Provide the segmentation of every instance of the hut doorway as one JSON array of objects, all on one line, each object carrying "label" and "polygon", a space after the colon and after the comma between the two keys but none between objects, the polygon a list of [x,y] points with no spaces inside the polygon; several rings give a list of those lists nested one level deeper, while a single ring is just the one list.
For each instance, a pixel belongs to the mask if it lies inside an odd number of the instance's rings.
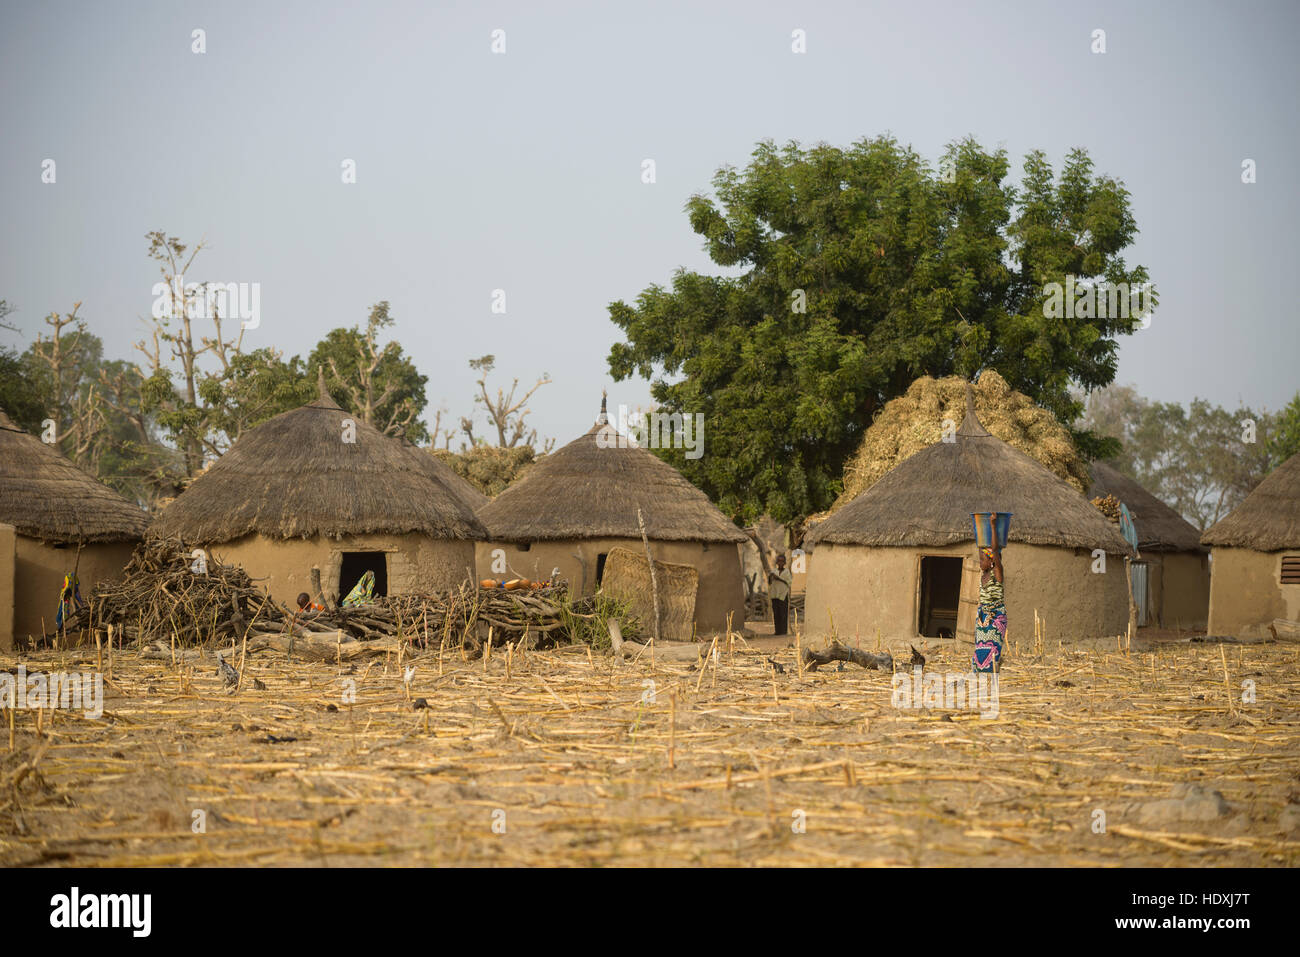
[{"label": "hut doorway", "polygon": [[374,596],[387,596],[387,557],[385,552],[377,551],[362,551],[360,552],[343,552],[339,576],[339,585],[338,596],[341,601],[356,585],[366,571],[374,571],[375,579]]},{"label": "hut doorway", "polygon": [[956,635],[961,586],[963,558],[957,557],[922,556],[920,567],[920,580],[917,631],[923,637],[952,638]]}]

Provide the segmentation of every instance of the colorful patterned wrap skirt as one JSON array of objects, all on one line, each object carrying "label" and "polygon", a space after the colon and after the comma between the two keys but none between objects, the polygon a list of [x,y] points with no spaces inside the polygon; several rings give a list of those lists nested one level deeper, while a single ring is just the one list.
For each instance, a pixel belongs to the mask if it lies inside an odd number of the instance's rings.
[{"label": "colorful patterned wrap skirt", "polygon": [[1002,583],[991,579],[981,584],[975,631],[975,644],[973,656],[973,667],[976,672],[991,672],[996,671],[1004,650],[1007,627],[1007,617]]}]

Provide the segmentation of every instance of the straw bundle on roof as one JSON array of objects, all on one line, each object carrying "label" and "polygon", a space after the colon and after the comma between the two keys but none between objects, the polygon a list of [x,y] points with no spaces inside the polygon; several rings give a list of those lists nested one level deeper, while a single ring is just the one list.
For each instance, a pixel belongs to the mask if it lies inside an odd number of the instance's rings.
[{"label": "straw bundle on roof", "polygon": [[[946,419],[955,426],[963,420],[966,408],[966,379],[956,376],[937,379],[927,376],[915,380],[905,394],[887,403],[863,437],[862,443],[845,467],[845,489],[831,511],[841,508],[909,456],[941,440]],[[1034,459],[1082,493],[1089,484],[1087,466],[1075,448],[1068,431],[1047,411],[1035,405],[1028,397],[1011,389],[1003,378],[992,370],[985,370],[973,387],[976,413],[991,434]]]},{"label": "straw bundle on roof", "polygon": [[[477,512],[493,541],[523,542],[611,537],[640,538],[636,509],[641,508],[649,538],[657,541],[742,542],[748,537],[673,467],[646,450],[634,446],[618,447],[618,434],[611,424],[597,422],[586,434],[538,461],[518,480]],[[600,430],[605,430],[606,439],[598,443]]]},{"label": "straw bundle on roof", "polygon": [[0,409],[0,522],[13,525],[21,535],[53,542],[110,542],[127,541],[142,538],[147,524],[147,515],[116,492],[81,470],[56,450],[20,428]]},{"label": "straw bundle on roof", "polygon": [[543,453],[539,453],[530,445],[508,446],[494,446],[479,444],[455,453],[447,450],[432,450],[432,454],[479,493],[488,499],[492,498],[521,477],[523,472],[530,468]]},{"label": "straw bundle on roof", "polygon": [[[149,534],[199,543],[229,542],[254,532],[274,539],[376,533],[421,533],[439,539],[476,540],[484,537],[483,527],[459,492],[441,474],[442,467],[430,455],[385,434],[346,412],[324,393],[316,401],[266,421],[244,435],[157,518]],[[344,441],[353,429],[355,441]]]},{"label": "straw bundle on roof", "polygon": [[953,442],[938,441],[905,459],[856,498],[813,527],[806,541],[889,546],[935,546],[974,540],[970,513],[990,510],[1013,511],[1009,541],[1122,552],[1127,550],[1124,540],[1101,513],[1080,493],[1032,458],[986,431],[973,410],[969,410]]},{"label": "straw bundle on roof", "polygon": [[1088,494],[1096,499],[1111,496],[1128,507],[1138,534],[1139,549],[1145,551],[1203,551],[1198,530],[1173,509],[1144,488],[1141,484],[1102,462],[1094,462],[1091,468],[1092,484]]},{"label": "straw bundle on roof", "polygon": [[1293,456],[1269,474],[1239,506],[1203,534],[1200,540],[1204,545],[1238,547],[1267,552],[1300,547],[1300,453]]}]

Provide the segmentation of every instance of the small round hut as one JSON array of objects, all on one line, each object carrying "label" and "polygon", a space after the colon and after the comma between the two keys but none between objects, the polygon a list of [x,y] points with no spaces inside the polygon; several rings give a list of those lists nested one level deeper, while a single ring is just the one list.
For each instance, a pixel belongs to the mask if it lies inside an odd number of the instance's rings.
[{"label": "small round hut", "polygon": [[1264,636],[1279,618],[1292,623],[1300,620],[1300,454],[1295,455],[1271,472],[1237,508],[1209,529],[1201,537],[1202,544],[1212,547],[1208,632],[1213,635]]},{"label": "small round hut", "polygon": [[449,470],[426,452],[383,433],[339,407],[322,387],[320,397],[306,406],[279,415],[246,432],[153,522],[149,536],[175,538],[243,568],[278,601],[290,604],[300,592],[312,593],[311,568],[320,568],[322,591],[337,598],[345,596],[367,571],[375,572],[375,595],[413,594],[453,587],[473,574],[474,543],[486,534],[473,509],[444,473]]},{"label": "small round hut", "polygon": [[1032,639],[1035,610],[1046,622],[1049,638],[1076,639],[1118,634],[1127,628],[1128,597],[1123,560],[1127,544],[1104,516],[1078,491],[1042,465],[986,431],[975,414],[973,397],[968,396],[966,416],[956,433],[914,453],[808,533],[811,545],[806,603],[806,627],[809,634],[869,635],[878,630],[883,638],[956,637],[972,642],[980,572],[975,559],[971,512],[1013,511],[1008,545],[1004,552],[1009,633],[1025,645]]},{"label": "small round hut", "polygon": [[15,642],[54,632],[60,594],[65,574],[76,572],[83,598],[97,581],[119,577],[147,526],[147,513],[73,464],[55,449],[16,425],[0,410],[0,649],[12,649]]},{"label": "small round hut", "polygon": [[1139,558],[1134,564],[1134,595],[1139,607],[1139,624],[1182,629],[1202,629],[1206,627],[1209,603],[1210,577],[1208,550],[1200,544],[1200,532],[1177,512],[1134,480],[1102,462],[1094,462],[1091,467],[1092,484],[1088,494],[1094,499],[1112,496],[1128,508],[1138,535]]},{"label": "small round hut", "polygon": [[737,630],[744,624],[744,595],[739,546],[749,538],[676,469],[647,450],[625,441],[608,421],[604,399],[599,419],[585,434],[535,463],[522,477],[477,511],[488,531],[488,540],[478,546],[479,574],[500,579],[502,566],[510,576],[547,579],[557,575],[567,580],[575,593],[591,594],[602,584],[607,557],[618,547],[644,556],[639,507],[654,560],[696,569],[698,585],[694,600],[694,628],[699,635],[725,630],[730,615]]}]

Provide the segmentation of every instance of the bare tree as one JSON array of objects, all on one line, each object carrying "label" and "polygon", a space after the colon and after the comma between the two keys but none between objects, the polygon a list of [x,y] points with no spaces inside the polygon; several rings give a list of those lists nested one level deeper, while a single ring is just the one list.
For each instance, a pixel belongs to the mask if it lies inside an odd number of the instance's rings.
[{"label": "bare tree", "polygon": [[94,471],[97,457],[95,451],[106,422],[105,407],[95,382],[86,378],[90,366],[97,356],[87,354],[87,344],[95,340],[87,332],[84,319],[77,315],[82,303],[76,302],[69,313],[50,313],[44,320],[49,332],[39,332],[29,351],[42,364],[49,381],[49,396],[54,408],[47,411],[55,423],[56,439],[70,459]]},{"label": "bare tree", "polygon": [[[160,374],[171,377],[168,361],[174,359],[179,363],[181,384],[179,402],[169,404],[177,407],[163,409],[160,417],[177,437],[184,453],[187,472],[192,475],[202,467],[205,451],[219,454],[220,448],[210,440],[200,404],[200,384],[209,375],[200,368],[200,358],[209,352],[215,355],[223,376],[228,370],[231,357],[241,353],[243,332],[242,324],[238,335],[232,338],[224,336],[219,308],[209,311],[209,284],[187,283],[184,277],[205,245],[201,240],[185,257],[187,246],[162,231],[148,233],[150,258],[158,262],[168,306],[163,310],[154,310],[150,338],[136,343],[136,348],[145,358],[152,378]],[[215,336],[196,334],[195,320],[212,321]],[[171,355],[164,359],[164,346]]]},{"label": "bare tree", "polygon": [[451,442],[456,434],[455,428],[442,428],[442,417],[449,412],[445,406],[440,406],[436,411],[433,425],[430,430],[431,442],[432,447],[437,448],[439,440],[443,441],[443,448],[449,452],[451,448]]},{"label": "bare tree", "polygon": [[[486,355],[469,361],[470,367],[481,374],[476,381],[479,391],[474,402],[486,410],[489,422],[496,430],[499,447],[514,447],[520,444],[535,445],[537,440],[537,430],[528,428],[525,421],[530,412],[527,404],[538,389],[552,381],[549,375],[544,373],[517,401],[515,397],[519,387],[519,378],[514,379],[508,393],[499,386],[493,398],[486,380],[495,365],[495,355]],[[473,431],[474,425],[472,417],[461,417],[461,429],[472,446],[478,443]],[[546,450],[550,449],[553,442],[548,442]]]}]

